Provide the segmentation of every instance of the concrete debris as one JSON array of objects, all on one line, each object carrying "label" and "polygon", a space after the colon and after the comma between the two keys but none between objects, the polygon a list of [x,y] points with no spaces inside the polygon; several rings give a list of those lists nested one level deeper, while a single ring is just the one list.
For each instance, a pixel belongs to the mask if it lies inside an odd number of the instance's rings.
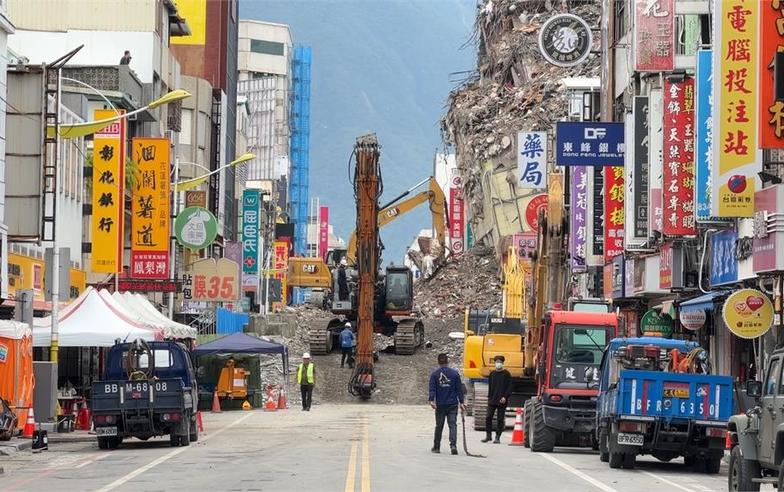
[{"label": "concrete debris", "polygon": [[415,302],[424,316],[432,318],[446,317],[448,318],[461,317],[467,307],[481,309],[501,308],[501,287],[499,281],[498,269],[491,249],[478,246],[461,255],[449,257],[446,264],[429,279],[418,281],[415,285]]}]

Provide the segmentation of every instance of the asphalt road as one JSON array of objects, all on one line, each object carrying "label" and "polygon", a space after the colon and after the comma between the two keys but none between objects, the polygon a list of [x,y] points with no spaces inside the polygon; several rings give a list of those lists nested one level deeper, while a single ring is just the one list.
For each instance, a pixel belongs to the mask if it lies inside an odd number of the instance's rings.
[{"label": "asphalt road", "polygon": [[601,463],[596,452],[580,449],[559,449],[549,454],[533,453],[524,448],[507,446],[512,432],[504,434],[501,445],[479,443],[481,434],[468,430],[469,451],[489,456],[486,460],[465,456],[460,445],[460,456],[450,456],[445,436],[441,455],[431,454],[433,415],[427,406],[315,405],[310,413],[294,409],[269,413],[259,411],[204,414],[205,432],[197,443],[181,448],[170,448],[167,440],[127,441],[116,451],[100,451],[95,443],[52,444],[49,451],[37,454],[21,452],[10,458],[0,457],[4,473],[0,478],[0,491],[172,491],[176,490],[245,491],[344,491],[349,492],[434,490],[475,492],[493,486],[501,490],[591,491],[719,491],[727,489],[726,466],[715,476],[694,473],[678,460],[663,464],[647,456],[639,459],[635,470],[610,470],[606,463]]}]

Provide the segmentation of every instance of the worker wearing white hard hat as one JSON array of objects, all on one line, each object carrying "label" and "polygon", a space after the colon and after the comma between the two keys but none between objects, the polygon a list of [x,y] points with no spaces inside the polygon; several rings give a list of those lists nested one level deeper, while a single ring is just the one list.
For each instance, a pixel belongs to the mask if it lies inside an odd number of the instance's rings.
[{"label": "worker wearing white hard hat", "polygon": [[348,360],[349,368],[353,368],[354,364],[353,356],[353,352],[355,344],[355,335],[352,329],[352,326],[350,322],[346,322],[343,329],[340,334],[341,352],[341,368],[344,367],[345,362]]},{"label": "worker wearing white hard hat", "polygon": [[312,395],[315,382],[315,370],[314,365],[310,360],[310,353],[304,352],[302,358],[302,362],[297,369],[297,382],[300,386],[302,399],[302,411],[310,411],[312,400]]}]

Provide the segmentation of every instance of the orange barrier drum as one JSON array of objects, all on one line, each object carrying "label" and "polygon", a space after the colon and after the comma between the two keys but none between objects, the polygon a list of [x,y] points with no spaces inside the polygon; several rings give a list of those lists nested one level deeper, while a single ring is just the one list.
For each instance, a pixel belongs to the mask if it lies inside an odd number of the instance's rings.
[{"label": "orange barrier drum", "polygon": [[32,333],[28,325],[13,321],[0,321],[0,397],[8,401],[12,409],[17,415],[19,430],[23,429],[27,419],[28,411],[33,405],[34,378],[33,371],[33,344]]}]

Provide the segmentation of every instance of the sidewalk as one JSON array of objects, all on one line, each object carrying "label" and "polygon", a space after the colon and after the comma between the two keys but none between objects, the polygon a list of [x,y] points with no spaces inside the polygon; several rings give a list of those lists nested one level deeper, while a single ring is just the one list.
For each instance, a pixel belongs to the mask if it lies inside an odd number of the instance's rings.
[{"label": "sidewalk", "polygon": [[32,446],[32,439],[13,438],[8,441],[0,441],[0,456],[11,456],[20,451],[30,449]]}]

